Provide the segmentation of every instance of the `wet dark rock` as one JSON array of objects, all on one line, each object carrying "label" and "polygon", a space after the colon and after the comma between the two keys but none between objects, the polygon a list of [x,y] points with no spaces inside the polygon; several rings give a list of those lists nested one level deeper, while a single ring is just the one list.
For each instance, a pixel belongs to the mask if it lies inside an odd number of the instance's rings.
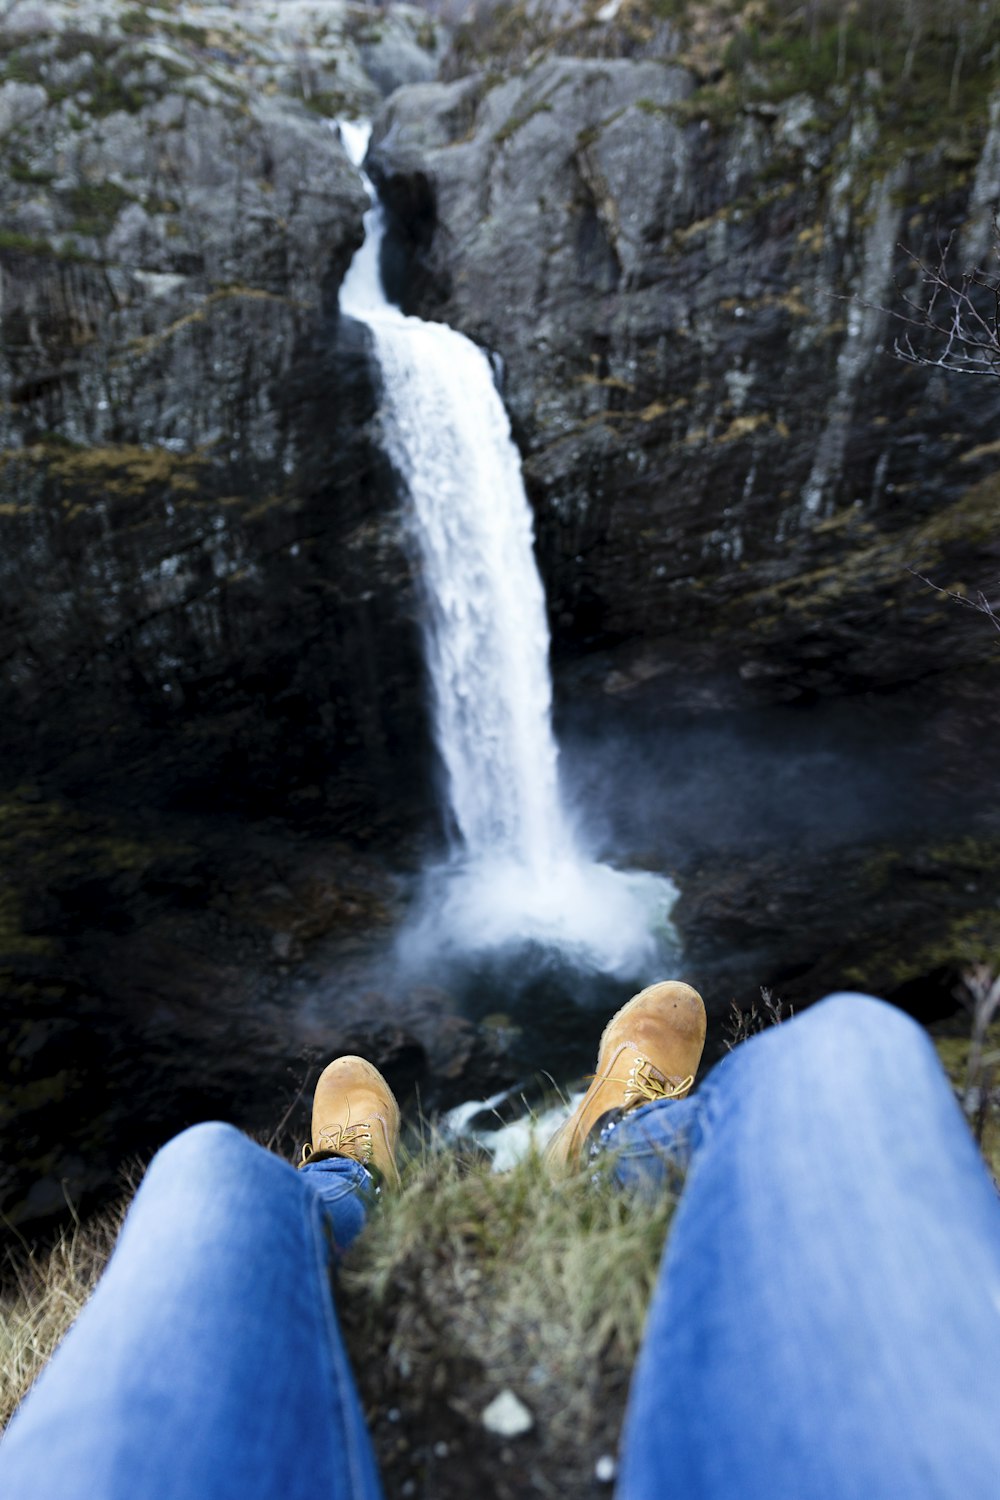
[{"label": "wet dark rock", "polygon": [[[785,1018],[834,991],[856,991],[883,996],[929,1027],[953,1021],[963,976],[974,953],[995,966],[1000,960],[1000,915],[994,897],[1000,848],[996,838],[966,838],[851,845],[806,862],[783,850],[771,850],[737,860],[717,855],[699,860],[687,874],[674,918],[684,939],[687,975],[707,996],[710,1019],[706,1063],[718,1058],[735,1035],[735,1013],[765,1012],[761,992],[778,1002]],[[968,1023],[958,1020],[960,1034]]]},{"label": "wet dark rock", "polygon": [[[231,55],[183,15],[159,32],[135,13],[97,5],[84,15],[53,5],[41,34],[11,36],[0,97],[7,176],[0,261],[7,338],[0,368],[0,488],[0,708],[11,725],[12,780],[63,759],[62,784],[108,774],[145,780],[162,802],[314,806],[319,799],[344,826],[375,819],[404,770],[415,787],[427,757],[413,594],[394,481],[374,442],[375,378],[363,330],[338,320],[336,290],[361,235],[365,193],[328,120],[314,112],[318,83],[285,33],[255,35],[260,18],[235,18]],[[337,5],[318,19],[348,109],[370,107],[378,93],[360,62],[361,15]],[[414,40],[423,20],[404,11],[364,47]]]},{"label": "wet dark rock", "polygon": [[170,1135],[201,1118],[231,1119],[291,1157],[308,1134],[312,1088],[321,1066],[340,1053],[359,1053],[378,1064],[415,1118],[417,1094],[425,1109],[444,1108],[513,1080],[500,1039],[460,1016],[448,994],[426,988],[372,987],[372,976],[385,969],[401,907],[398,883],[383,861],[327,839],[312,840],[279,823],[180,814],[167,824],[146,814],[83,813],[63,802],[27,795],[2,806],[0,847],[6,871],[17,861],[18,876],[3,887],[0,914],[2,1129],[6,1143],[0,1202],[9,1232],[36,1231],[73,1208],[85,1211],[120,1186],[120,1165],[144,1160]]}]

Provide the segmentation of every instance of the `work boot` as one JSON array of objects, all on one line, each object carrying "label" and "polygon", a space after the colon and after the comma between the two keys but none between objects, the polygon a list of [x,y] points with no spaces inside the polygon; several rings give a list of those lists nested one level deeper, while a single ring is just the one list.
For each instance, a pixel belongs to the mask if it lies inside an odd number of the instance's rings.
[{"label": "work boot", "polygon": [[399,1187],[399,1175],[395,1159],[400,1127],[400,1115],[397,1102],[385,1079],[375,1067],[360,1057],[347,1055],[337,1058],[325,1068],[317,1083],[313,1104],[311,1141],[303,1146],[300,1164],[333,1156],[349,1158],[374,1171],[383,1182],[392,1187]]},{"label": "work boot", "polygon": [[679,1099],[690,1091],[700,1061],[706,1033],[706,1018],[703,1000],[693,988],[681,982],[662,982],[647,987],[629,1001],[611,1018],[602,1035],[595,1074],[585,1097],[547,1145],[545,1158],[554,1175],[577,1168],[589,1136],[600,1120],[612,1110],[620,1114],[657,1099]]}]

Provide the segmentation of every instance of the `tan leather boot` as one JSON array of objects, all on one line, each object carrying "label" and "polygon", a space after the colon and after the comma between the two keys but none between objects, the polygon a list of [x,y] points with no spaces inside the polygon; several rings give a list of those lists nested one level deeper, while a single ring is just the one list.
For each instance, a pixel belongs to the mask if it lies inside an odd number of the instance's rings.
[{"label": "tan leather boot", "polygon": [[325,1068],[318,1081],[313,1102],[311,1142],[303,1146],[300,1166],[317,1156],[335,1155],[350,1158],[376,1170],[388,1186],[399,1187],[399,1175],[395,1159],[400,1127],[400,1115],[397,1102],[385,1079],[375,1067],[360,1057],[348,1055],[336,1059]]},{"label": "tan leather boot", "polygon": [[651,985],[627,1002],[612,1018],[602,1034],[595,1076],[583,1100],[548,1144],[544,1158],[555,1175],[576,1169],[588,1137],[596,1122],[610,1110],[626,1111],[653,1100],[681,1098],[690,1091],[701,1059],[706,1031],[705,1007],[699,994],[687,984],[670,981]]}]

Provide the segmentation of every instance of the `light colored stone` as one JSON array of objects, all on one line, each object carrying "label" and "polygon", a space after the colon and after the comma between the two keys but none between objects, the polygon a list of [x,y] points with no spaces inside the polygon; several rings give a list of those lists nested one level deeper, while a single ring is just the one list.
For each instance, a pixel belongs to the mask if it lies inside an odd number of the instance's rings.
[{"label": "light colored stone", "polygon": [[8,82],[0,86],[0,136],[4,134],[43,110],[49,101],[46,91],[40,84],[14,82]]},{"label": "light colored stone", "polygon": [[780,110],[776,126],[776,133],[779,140],[793,147],[802,148],[807,144],[810,135],[817,123],[816,103],[810,94],[795,94],[783,104]]},{"label": "light colored stone", "polygon": [[529,1410],[511,1389],[505,1389],[492,1400],[482,1414],[482,1424],[486,1430],[498,1436],[506,1438],[521,1436],[532,1430],[534,1424],[534,1420]]},{"label": "light colored stone", "polygon": [[56,29],[57,21],[52,11],[46,7],[41,5],[31,6],[20,4],[16,0],[8,6],[3,18],[4,28],[9,35],[21,38],[44,35]]}]

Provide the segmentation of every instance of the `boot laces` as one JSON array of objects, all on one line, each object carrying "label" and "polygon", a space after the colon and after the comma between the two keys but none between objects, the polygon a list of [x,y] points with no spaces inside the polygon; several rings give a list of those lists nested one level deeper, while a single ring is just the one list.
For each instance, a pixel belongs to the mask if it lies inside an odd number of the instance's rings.
[{"label": "boot laces", "polygon": [[648,1058],[638,1054],[633,1063],[628,1078],[625,1082],[623,1109],[628,1110],[647,1102],[682,1098],[691,1088],[694,1081],[694,1074],[681,1079],[668,1077],[655,1067]]},{"label": "boot laces", "polygon": [[305,1143],[302,1149],[301,1165],[306,1162],[318,1151],[328,1151],[352,1159],[366,1166],[370,1163],[373,1153],[373,1143],[371,1127],[367,1121],[352,1125],[335,1125],[323,1128],[319,1133],[315,1144]]}]

